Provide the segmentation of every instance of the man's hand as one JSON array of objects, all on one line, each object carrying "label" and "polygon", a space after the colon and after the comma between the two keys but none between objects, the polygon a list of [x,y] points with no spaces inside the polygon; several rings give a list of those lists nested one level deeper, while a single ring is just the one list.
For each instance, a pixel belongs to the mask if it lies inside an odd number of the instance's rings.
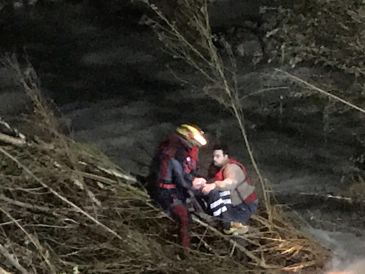
[{"label": "man's hand", "polygon": [[215,183],[209,183],[211,184],[207,184],[203,187],[202,192],[207,195],[208,194],[210,194],[208,193],[216,188],[216,187]]},{"label": "man's hand", "polygon": [[192,188],[195,190],[200,190],[205,187],[206,183],[206,179],[202,178],[194,178],[192,182]]}]

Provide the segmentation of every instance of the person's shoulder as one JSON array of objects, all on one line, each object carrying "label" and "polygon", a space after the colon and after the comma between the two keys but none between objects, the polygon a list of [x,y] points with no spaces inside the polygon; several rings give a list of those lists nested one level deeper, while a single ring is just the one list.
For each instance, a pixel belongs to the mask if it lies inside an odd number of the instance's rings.
[{"label": "person's shoulder", "polygon": [[241,165],[237,162],[231,162],[227,164],[226,167],[235,168],[239,168],[240,166]]},{"label": "person's shoulder", "polygon": [[242,169],[238,163],[228,163],[226,166],[225,170],[229,172],[238,172],[242,171]]},{"label": "person's shoulder", "polygon": [[240,168],[239,165],[238,165],[235,163],[229,163],[223,168],[226,170],[237,170],[235,169]]}]

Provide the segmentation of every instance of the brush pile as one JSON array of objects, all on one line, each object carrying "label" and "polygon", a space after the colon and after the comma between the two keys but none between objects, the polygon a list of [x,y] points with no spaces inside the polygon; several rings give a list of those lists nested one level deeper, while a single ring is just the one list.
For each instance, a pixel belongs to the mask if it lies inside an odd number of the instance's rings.
[{"label": "brush pile", "polygon": [[251,225],[252,229],[248,234],[239,238],[226,236],[200,219],[195,218],[192,227],[193,242],[190,255],[185,258],[181,256],[181,247],[177,245],[176,224],[157,208],[153,204],[145,191],[134,178],[124,172],[110,161],[102,153],[93,151],[69,139],[58,131],[57,119],[42,98],[40,94],[34,71],[25,74],[18,64],[13,60],[8,62],[15,71],[21,85],[33,101],[35,111],[19,126],[21,134],[3,121],[1,122],[0,149],[1,180],[0,191],[0,273],[170,273],[277,273],[298,271],[315,273],[323,267],[329,255],[327,250],[299,232],[288,221],[283,219],[281,213],[268,215],[263,211],[253,218]]}]

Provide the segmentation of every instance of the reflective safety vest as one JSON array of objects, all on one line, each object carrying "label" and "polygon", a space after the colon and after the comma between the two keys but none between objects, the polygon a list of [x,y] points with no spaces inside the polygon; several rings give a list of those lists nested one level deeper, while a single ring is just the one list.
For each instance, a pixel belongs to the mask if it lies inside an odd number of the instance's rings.
[{"label": "reflective safety vest", "polygon": [[[256,193],[253,189],[251,194],[250,192],[247,197],[243,199],[243,196],[245,196],[248,194],[240,193],[239,188],[239,186],[245,183],[247,183],[250,185],[254,185],[251,179],[248,175],[247,169],[239,162],[237,160],[230,158],[227,164],[234,164],[240,167],[244,174],[245,178],[245,180],[237,185],[235,189],[231,191],[231,195],[233,194],[232,191],[235,191],[242,202],[244,202],[247,204],[253,202],[257,200],[257,195]],[[224,176],[224,171],[227,165],[226,165],[220,169],[215,175],[214,180],[217,181],[222,181],[225,179]]]}]

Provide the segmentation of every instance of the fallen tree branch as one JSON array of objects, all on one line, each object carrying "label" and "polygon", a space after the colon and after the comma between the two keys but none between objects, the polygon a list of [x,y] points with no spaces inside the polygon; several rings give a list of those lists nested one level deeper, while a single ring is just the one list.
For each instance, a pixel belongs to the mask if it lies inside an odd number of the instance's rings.
[{"label": "fallen tree branch", "polygon": [[348,101],[328,92],[323,90],[308,82],[298,77],[283,70],[279,69],[274,69],[277,71],[284,74],[285,75],[289,78],[306,86],[316,91],[344,104],[364,114],[365,114],[365,109],[362,108]]},{"label": "fallen tree branch", "polygon": [[103,176],[98,175],[87,172],[85,172],[77,170],[73,170],[74,173],[81,176],[85,178],[91,179],[93,180],[102,182],[108,184],[112,184],[116,183],[116,181]]},{"label": "fallen tree branch", "polygon": [[108,169],[98,166],[96,167],[101,170],[108,174],[118,178],[121,179],[135,183],[137,183],[138,182],[136,178],[133,176],[125,174],[117,170],[113,169]]},{"label": "fallen tree branch", "polygon": [[17,147],[21,147],[25,145],[26,143],[27,142],[23,139],[14,137],[1,133],[0,134],[0,142],[3,142]]},{"label": "fallen tree branch", "polygon": [[[31,274],[22,266],[21,266],[15,256],[10,253],[1,243],[0,245],[0,252],[8,261],[13,266],[19,271],[23,274]],[[6,273],[10,273],[8,272],[3,272]],[[0,267],[0,271],[2,270]],[[1,271],[0,273],[1,274]]]},{"label": "fallen tree branch", "polygon": [[294,201],[294,203],[300,203],[300,201],[298,201],[298,196],[301,196],[306,199],[310,198],[314,198],[322,201],[325,200],[344,203],[354,205],[352,204],[365,205],[365,200],[355,199],[357,198],[337,195],[327,194],[315,193],[297,192],[299,193],[292,194],[278,193],[276,194],[279,199],[280,200],[284,200],[284,202],[287,202]]},{"label": "fallen tree branch", "polygon": [[0,194],[0,200],[2,200],[10,204],[12,204],[20,207],[29,209],[36,210],[48,213],[52,211],[50,208],[42,206],[34,205],[31,204],[18,201],[8,198],[3,195]]}]

